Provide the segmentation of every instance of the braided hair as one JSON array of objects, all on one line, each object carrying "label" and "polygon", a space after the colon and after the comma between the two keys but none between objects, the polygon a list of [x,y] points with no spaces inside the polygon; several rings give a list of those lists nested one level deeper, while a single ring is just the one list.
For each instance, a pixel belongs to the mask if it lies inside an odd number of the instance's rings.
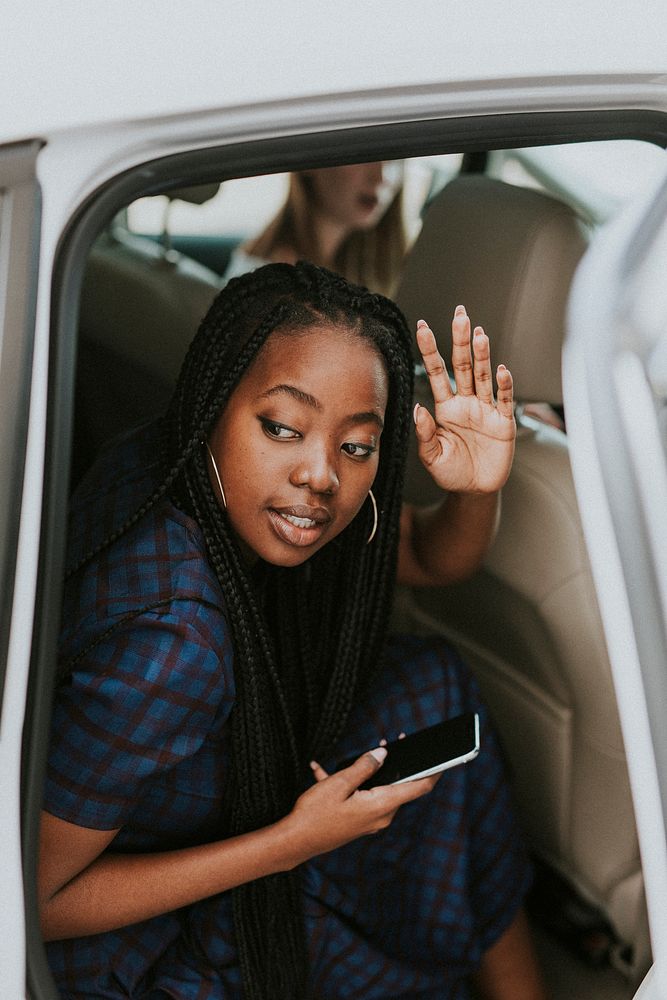
[{"label": "braided hair", "polygon": [[[224,836],[233,836],[268,825],[289,813],[304,784],[309,759],[326,757],[341,734],[361,690],[371,682],[381,662],[397,562],[402,485],[412,397],[412,348],[404,317],[392,302],[319,267],[301,261],[298,265],[271,264],[231,280],[214,301],[189,348],[162,429],[163,476],[160,485],[139,511],[97,549],[112,543],[165,494],[201,525],[209,559],[223,592],[232,637],[237,698],[231,716],[232,768],[224,805]],[[366,544],[373,521],[370,501],[344,530],[301,566],[248,568],[211,484],[203,444],[247,369],[273,331],[299,331],[324,322],[367,339],[382,356],[389,378],[389,394],[377,474],[373,486],[380,519],[372,545]],[[299,876],[295,870],[262,878],[232,889],[235,933],[246,998],[250,1000],[298,1000],[305,996],[307,965]]]}]

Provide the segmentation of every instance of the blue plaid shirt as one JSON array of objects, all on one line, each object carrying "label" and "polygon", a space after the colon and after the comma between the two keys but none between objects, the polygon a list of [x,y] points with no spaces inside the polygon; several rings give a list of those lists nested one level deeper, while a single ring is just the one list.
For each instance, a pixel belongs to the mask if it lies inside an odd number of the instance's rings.
[{"label": "blue plaid shirt", "polygon": [[[233,651],[226,622],[224,600],[198,525],[165,499],[73,579],[65,595],[61,655],[73,672],[56,696],[44,808],[70,823],[101,830],[120,829],[109,848],[116,852],[159,851],[210,841],[219,836],[221,807],[229,761],[229,715],[235,699]],[[529,872],[495,741],[475,684],[455,652],[442,641],[393,636],[381,681],[354,712],[332,763],[377,744],[378,737],[413,731],[469,709],[480,711],[483,747],[477,760],[444,773],[432,794],[401,808],[390,828],[304,864],[302,875],[311,964],[311,995],[319,1000],[466,1000],[468,979],[484,952],[511,922],[528,886]],[[46,952],[63,998],[119,1000],[237,1000],[242,994],[228,893],[184,909],[103,934],[48,944]],[[139,507],[152,490],[158,474],[156,429],[145,428],[106,452],[78,490],[73,500],[68,552],[71,565]]]}]

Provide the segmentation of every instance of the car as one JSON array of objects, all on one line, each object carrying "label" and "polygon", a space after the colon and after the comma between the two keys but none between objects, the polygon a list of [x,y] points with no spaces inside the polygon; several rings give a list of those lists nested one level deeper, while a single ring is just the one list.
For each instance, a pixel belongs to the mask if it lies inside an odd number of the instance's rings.
[{"label": "car", "polygon": [[[0,115],[0,457],[0,660],[1,726],[0,998],[55,999],[39,932],[35,892],[38,825],[55,670],[68,493],[106,438],[163,407],[196,322],[223,281],[229,251],[258,229],[278,204],[290,170],[373,161],[400,161],[418,194],[412,209],[416,237],[395,296],[411,322],[423,311],[439,331],[459,297],[488,328],[495,357],[513,368],[520,405],[516,463],[504,494],[499,533],[478,575],[445,591],[406,591],[397,597],[397,625],[444,634],[460,646],[480,680],[507,753],[509,772],[539,874],[532,911],[544,966],[553,997],[658,1000],[667,995],[667,812],[665,538],[665,402],[667,391],[664,290],[667,177],[666,13],[659,3],[615,12],[595,0],[549,8],[484,0],[471,4],[338,3],[335,11],[287,0],[280,5],[192,4],[168,9],[121,0],[105,12],[81,4],[9,6],[1,44],[5,100]],[[530,403],[563,404],[566,432],[530,416]],[[408,497],[428,500],[428,487],[410,455]]]}]

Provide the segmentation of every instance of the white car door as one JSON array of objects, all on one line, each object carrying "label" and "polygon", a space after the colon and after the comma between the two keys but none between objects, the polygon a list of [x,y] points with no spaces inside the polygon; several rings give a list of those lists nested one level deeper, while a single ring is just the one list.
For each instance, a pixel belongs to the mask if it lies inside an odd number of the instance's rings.
[{"label": "white car door", "polygon": [[574,477],[610,654],[630,772],[645,880],[654,965],[636,996],[646,1000],[667,998],[667,575],[667,176],[641,202],[637,202],[609,227],[600,231],[583,261],[573,287],[563,369],[565,400]]},{"label": "white car door", "polygon": [[0,868],[0,995],[14,998],[24,994],[25,968],[23,882],[21,876],[21,745],[29,659],[41,508],[41,470],[34,471],[27,448],[33,360],[37,275],[39,256],[40,196],[34,168],[40,143],[30,142],[0,148],[0,643],[0,840],[3,862]]}]

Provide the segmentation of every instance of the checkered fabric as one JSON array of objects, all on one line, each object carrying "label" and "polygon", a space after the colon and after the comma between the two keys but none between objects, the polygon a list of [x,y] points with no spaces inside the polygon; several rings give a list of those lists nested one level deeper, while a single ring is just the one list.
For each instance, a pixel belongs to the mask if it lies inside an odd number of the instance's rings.
[{"label": "checkered fabric", "polygon": [[[161,851],[216,839],[229,759],[229,714],[234,703],[233,653],[226,624],[223,595],[207,560],[199,526],[165,501],[80,574],[66,592],[61,653],[73,672],[56,696],[44,808],[68,822],[96,829],[120,829],[110,848],[117,852]],[[482,748],[477,760],[444,773],[432,794],[402,808],[388,829],[304,864],[302,873],[313,1000],[460,1000],[469,997],[467,980],[483,953],[511,922],[527,889],[530,876],[495,741],[475,685],[456,653],[442,641],[394,636],[391,641],[385,669],[375,687],[353,713],[346,734],[329,765],[404,731],[410,732],[466,710],[480,711]],[[242,996],[228,893],[181,910],[105,934],[47,944],[48,958],[62,997],[68,1000],[236,1000]],[[140,505],[155,483],[156,430],[149,427],[109,451],[83,483],[73,502],[69,549],[72,562]]]}]

